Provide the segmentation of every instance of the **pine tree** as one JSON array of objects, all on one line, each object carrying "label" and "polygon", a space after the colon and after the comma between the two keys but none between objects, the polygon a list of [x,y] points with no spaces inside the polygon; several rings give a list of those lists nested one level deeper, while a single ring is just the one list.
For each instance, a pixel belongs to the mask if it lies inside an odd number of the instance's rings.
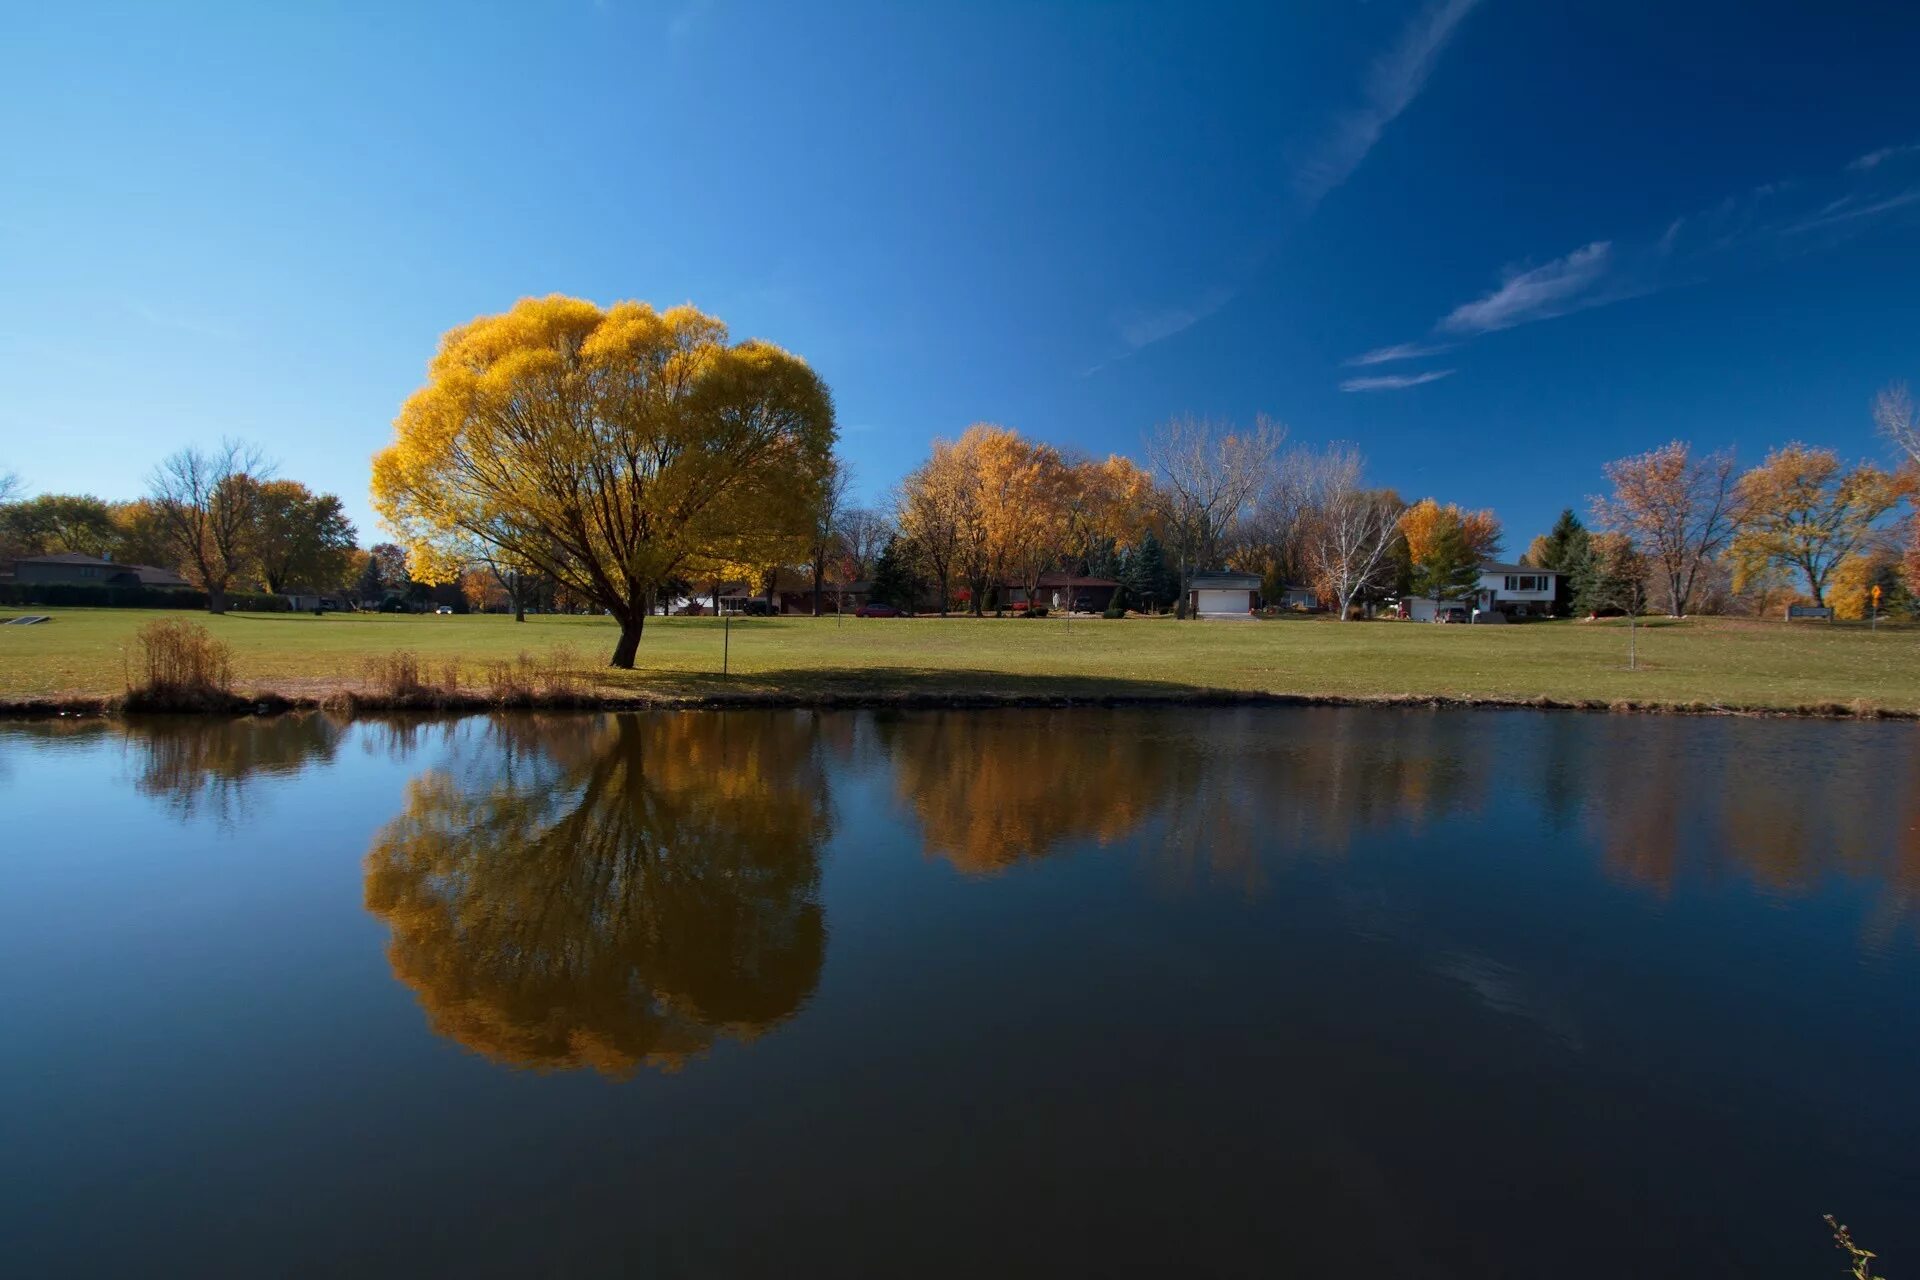
[{"label": "pine tree", "polygon": [[1450,523],[1442,528],[1428,549],[1426,557],[1413,566],[1413,589],[1416,594],[1438,601],[1463,599],[1472,594],[1480,578],[1479,562],[1462,529]]},{"label": "pine tree", "polygon": [[1084,560],[1084,574],[1089,577],[1118,579],[1122,571],[1123,559],[1113,538],[1094,538],[1089,545]]},{"label": "pine tree", "polygon": [[1128,595],[1138,609],[1156,611],[1175,593],[1167,587],[1169,575],[1160,543],[1150,529],[1126,558],[1122,580]]},{"label": "pine tree", "polygon": [[1532,555],[1535,567],[1560,571],[1556,583],[1555,612],[1564,614],[1575,611],[1578,595],[1576,581],[1584,575],[1590,579],[1592,558],[1591,535],[1571,509],[1563,509],[1550,532],[1538,541]]},{"label": "pine tree", "polygon": [[876,563],[868,597],[872,602],[892,605],[904,611],[911,611],[914,607],[922,584],[910,567],[896,537],[886,543]]}]

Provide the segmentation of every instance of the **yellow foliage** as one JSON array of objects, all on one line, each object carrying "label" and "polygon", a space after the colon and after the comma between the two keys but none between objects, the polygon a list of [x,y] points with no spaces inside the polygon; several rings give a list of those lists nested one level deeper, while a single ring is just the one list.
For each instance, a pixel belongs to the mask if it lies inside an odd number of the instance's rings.
[{"label": "yellow foliage", "polygon": [[803,361],[764,341],[730,343],[723,323],[687,305],[660,312],[643,303],[623,302],[607,308],[558,295],[531,300],[449,331],[430,367],[428,383],[408,400],[397,420],[395,443],[373,459],[373,504],[407,548],[412,572],[426,580],[452,581],[477,542],[538,571],[611,613],[623,626],[616,664],[629,666],[649,602],[659,587],[700,559],[762,565],[778,563],[805,541],[836,436],[831,400],[823,383]]}]

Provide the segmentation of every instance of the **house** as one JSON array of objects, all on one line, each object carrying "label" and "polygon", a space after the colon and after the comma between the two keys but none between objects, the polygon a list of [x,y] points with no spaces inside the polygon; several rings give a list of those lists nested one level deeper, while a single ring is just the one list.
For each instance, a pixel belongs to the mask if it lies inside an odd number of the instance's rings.
[{"label": "house", "polygon": [[[1037,602],[1046,609],[1076,612],[1104,612],[1110,605],[1120,585],[1116,580],[1059,573],[1045,573],[1040,576]],[[1010,582],[1003,585],[1003,598],[1011,610],[1024,611],[1030,606],[1024,584]]]},{"label": "house", "polygon": [[67,585],[185,589],[191,585],[173,571],[152,566],[118,563],[105,558],[70,552],[63,552],[21,557],[12,564],[12,580],[19,585]]},{"label": "house", "polygon": [[290,610],[296,612],[314,612],[339,611],[341,607],[339,598],[335,596],[310,593],[290,592],[285,596]]},{"label": "house", "polygon": [[[1442,607],[1465,607],[1470,612],[1496,612],[1509,617],[1544,617],[1551,614],[1560,571],[1484,560],[1479,566],[1480,576],[1473,591],[1459,599],[1441,602]],[[1431,597],[1413,597],[1399,602],[1399,616],[1417,621],[1433,621],[1437,606]]]},{"label": "house", "polygon": [[1189,582],[1188,607],[1190,612],[1202,618],[1226,618],[1247,617],[1253,613],[1262,580],[1259,575],[1222,571],[1196,573]]},{"label": "house", "polygon": [[1282,587],[1280,599],[1270,602],[1282,608],[1290,609],[1317,610],[1321,607],[1320,594],[1311,587],[1295,584],[1288,584]]},{"label": "house", "polygon": [[[771,590],[757,589],[741,583],[722,583],[718,599],[720,610],[727,613],[759,612],[756,601],[769,606],[772,612],[791,615],[809,615],[813,613],[813,582],[810,570],[781,567],[775,572]],[[844,594],[849,612],[864,601],[868,582],[849,584]],[[831,581],[822,581],[820,589],[820,606],[822,613],[833,612],[837,589]]]}]

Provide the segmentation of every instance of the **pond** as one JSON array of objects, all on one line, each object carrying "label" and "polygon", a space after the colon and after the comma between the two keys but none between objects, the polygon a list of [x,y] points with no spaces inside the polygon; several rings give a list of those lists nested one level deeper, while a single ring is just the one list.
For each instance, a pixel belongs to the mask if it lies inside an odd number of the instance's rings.
[{"label": "pond", "polygon": [[0,1237],[12,1274],[264,1274],[1795,1276],[1844,1275],[1819,1215],[1838,1213],[1894,1276],[1920,1276],[1920,740],[1914,725],[1498,712],[1275,708],[952,712],[747,711],[338,722],[317,715],[230,722],[0,724]]}]

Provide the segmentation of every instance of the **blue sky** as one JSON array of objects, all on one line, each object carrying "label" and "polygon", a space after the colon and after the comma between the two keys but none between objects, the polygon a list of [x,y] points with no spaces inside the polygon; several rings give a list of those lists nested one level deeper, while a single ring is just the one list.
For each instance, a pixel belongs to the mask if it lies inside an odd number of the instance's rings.
[{"label": "blue sky", "polygon": [[1515,552],[1560,509],[1599,489],[1601,462],[1679,436],[1757,457],[1790,437],[1880,458],[1867,407],[1878,386],[1920,376],[1920,13],[1896,4],[1328,0],[1285,5],[580,3],[518,5],[20,5],[0,17],[0,458],[37,488],[131,496],[167,450],[233,433],[262,443],[287,475],[340,493],[372,542],[366,466],[445,328],[533,293],[694,303],[810,359],[835,389],[846,454],[873,496],[924,455],[929,439],[986,419],[1065,445],[1138,453],[1144,429],[1175,412],[1281,419],[1297,441],[1355,440],[1382,484],[1501,511]]}]

